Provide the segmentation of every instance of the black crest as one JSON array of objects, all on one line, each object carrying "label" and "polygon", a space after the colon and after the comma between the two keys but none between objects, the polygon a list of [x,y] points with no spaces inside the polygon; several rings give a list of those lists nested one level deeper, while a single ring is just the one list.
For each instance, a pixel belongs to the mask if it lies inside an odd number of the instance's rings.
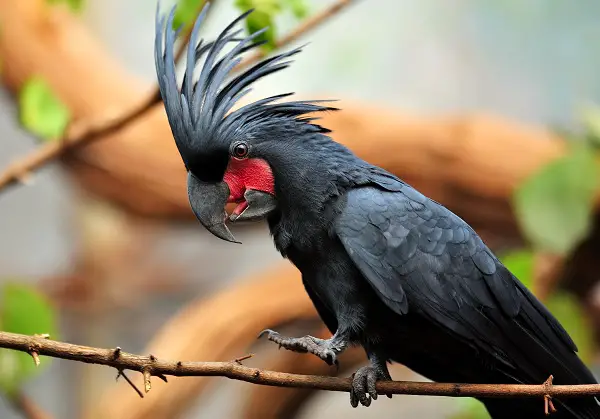
[{"label": "black crest", "polygon": [[[203,40],[198,41],[199,30],[208,10],[208,3],[198,17],[194,25],[186,52],[187,60],[182,85],[178,88],[174,58],[174,43],[181,30],[172,30],[175,6],[166,18],[160,15],[158,8],[156,14],[155,51],[155,62],[159,86],[170,125],[178,148],[184,160],[192,154],[202,150],[207,141],[228,141],[240,131],[251,131],[262,124],[276,122],[284,118],[313,126],[321,131],[325,130],[309,123],[315,119],[304,116],[309,113],[336,109],[319,105],[319,101],[278,101],[293,93],[282,94],[256,101],[229,113],[236,103],[251,90],[250,86],[259,79],[288,67],[291,61],[287,59],[300,52],[299,48],[267,58],[228,81],[230,73],[241,61],[244,53],[263,44],[255,40],[267,27],[246,37],[239,37],[242,30],[233,28],[253,10],[245,12],[228,25],[213,42],[203,44]],[[205,58],[197,80],[193,81],[196,65],[204,56]],[[227,44],[233,44],[233,48],[224,53]]]}]

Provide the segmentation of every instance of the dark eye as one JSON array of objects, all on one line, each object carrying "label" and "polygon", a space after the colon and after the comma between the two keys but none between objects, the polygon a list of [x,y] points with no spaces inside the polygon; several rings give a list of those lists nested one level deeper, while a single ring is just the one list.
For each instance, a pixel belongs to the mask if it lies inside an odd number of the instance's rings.
[{"label": "dark eye", "polygon": [[248,154],[249,149],[247,144],[243,142],[239,142],[234,145],[232,149],[232,153],[234,157],[239,158],[245,158]]}]

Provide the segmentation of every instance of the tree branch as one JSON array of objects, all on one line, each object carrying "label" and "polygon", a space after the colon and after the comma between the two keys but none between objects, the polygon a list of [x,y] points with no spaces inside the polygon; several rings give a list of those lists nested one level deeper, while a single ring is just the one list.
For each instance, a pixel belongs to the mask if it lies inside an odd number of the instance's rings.
[{"label": "tree branch", "polygon": [[[280,39],[275,41],[275,46],[277,50],[293,42],[299,38],[304,34],[319,26],[327,20],[332,17],[351,4],[353,0],[339,0],[322,11],[301,23],[298,27]],[[248,56],[234,68],[234,71],[238,71],[244,68],[246,68],[256,63],[266,56],[268,54],[262,49],[257,49],[253,54]]]},{"label": "tree branch", "polygon": [[102,137],[106,136],[119,130],[145,113],[157,103],[157,99],[155,95],[145,100],[142,104],[118,117],[113,119],[109,119],[95,126],[89,126],[84,132],[73,135],[68,135],[64,138],[60,140],[46,143],[25,157],[10,164],[0,175],[0,191],[19,182],[23,183],[31,174],[31,173],[58,158],[75,147],[82,146]]},{"label": "tree branch", "polygon": [[27,419],[53,419],[50,415],[44,411],[29,398],[19,391],[17,394],[10,398],[10,400],[15,409],[16,409]]},{"label": "tree branch", "polygon": [[[118,349],[104,349],[84,346],[49,340],[41,337],[24,335],[5,332],[0,332],[0,348],[12,349],[28,353],[35,351],[41,355],[87,363],[109,366],[121,371],[131,370],[143,373],[146,393],[150,390],[150,376],[219,376],[261,385],[316,389],[343,392],[349,392],[351,387],[350,378],[342,378],[282,373],[243,366],[239,360],[228,362],[188,362],[161,360],[152,355],[146,356],[131,354]],[[464,397],[516,398],[523,397],[563,397],[600,396],[600,384],[584,385],[553,385],[549,378],[546,382],[536,385],[459,384],[453,383],[409,382],[388,381],[377,383],[378,394],[395,394]]]},{"label": "tree branch", "polygon": [[[78,147],[83,146],[117,131],[143,115],[161,101],[158,89],[154,89],[151,95],[137,106],[116,118],[111,118],[99,124],[83,129],[72,130],[61,140],[44,144],[27,156],[10,164],[0,175],[0,192],[9,186],[24,182],[30,175],[34,171],[55,160],[64,154]],[[327,20],[352,2],[352,0],[339,0],[333,5],[305,21],[289,34],[276,41],[276,47],[280,48],[294,41]],[[264,50],[259,50],[253,54],[249,56],[233,70],[239,71],[255,63],[265,56]],[[181,57],[189,38],[189,31],[188,31],[181,46],[177,52],[177,58]]]}]

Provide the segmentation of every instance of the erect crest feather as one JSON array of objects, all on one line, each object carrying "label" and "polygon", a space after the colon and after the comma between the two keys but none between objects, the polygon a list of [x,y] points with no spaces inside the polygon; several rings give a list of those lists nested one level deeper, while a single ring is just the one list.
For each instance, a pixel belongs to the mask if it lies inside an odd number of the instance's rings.
[{"label": "erect crest feather", "polygon": [[[273,96],[246,105],[228,114],[238,101],[251,90],[251,85],[259,79],[288,67],[292,61],[288,59],[302,50],[298,48],[265,59],[226,82],[232,71],[241,61],[244,53],[264,43],[256,40],[267,28],[258,31],[246,37],[240,37],[241,30],[234,30],[235,26],[253,11],[243,13],[228,25],[213,42],[204,44],[202,39],[198,41],[199,31],[208,9],[207,3],[195,22],[186,51],[187,62],[181,88],[178,87],[174,58],[174,42],[181,31],[172,29],[175,10],[174,6],[167,17],[161,15],[157,6],[154,51],[157,76],[161,94],[172,131],[179,150],[185,161],[187,154],[201,150],[203,141],[226,141],[227,135],[242,129],[255,127],[263,122],[269,122],[270,117],[286,117],[308,125],[313,118],[299,118],[304,114],[335,109],[319,105],[319,101],[304,101],[276,102],[292,93]],[[193,80],[196,64],[206,56],[197,80]],[[223,51],[228,44],[235,44],[227,53]]]}]

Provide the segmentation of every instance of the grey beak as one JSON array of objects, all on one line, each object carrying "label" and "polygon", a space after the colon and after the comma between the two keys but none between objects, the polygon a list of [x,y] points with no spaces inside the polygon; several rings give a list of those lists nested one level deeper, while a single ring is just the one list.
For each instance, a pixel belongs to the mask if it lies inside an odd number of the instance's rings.
[{"label": "grey beak", "polygon": [[204,182],[195,177],[191,172],[188,172],[188,196],[191,207],[194,213],[198,219],[207,230],[217,237],[224,240],[235,243],[239,243],[225,224],[227,217],[225,207],[230,193],[229,188],[225,182]]}]

